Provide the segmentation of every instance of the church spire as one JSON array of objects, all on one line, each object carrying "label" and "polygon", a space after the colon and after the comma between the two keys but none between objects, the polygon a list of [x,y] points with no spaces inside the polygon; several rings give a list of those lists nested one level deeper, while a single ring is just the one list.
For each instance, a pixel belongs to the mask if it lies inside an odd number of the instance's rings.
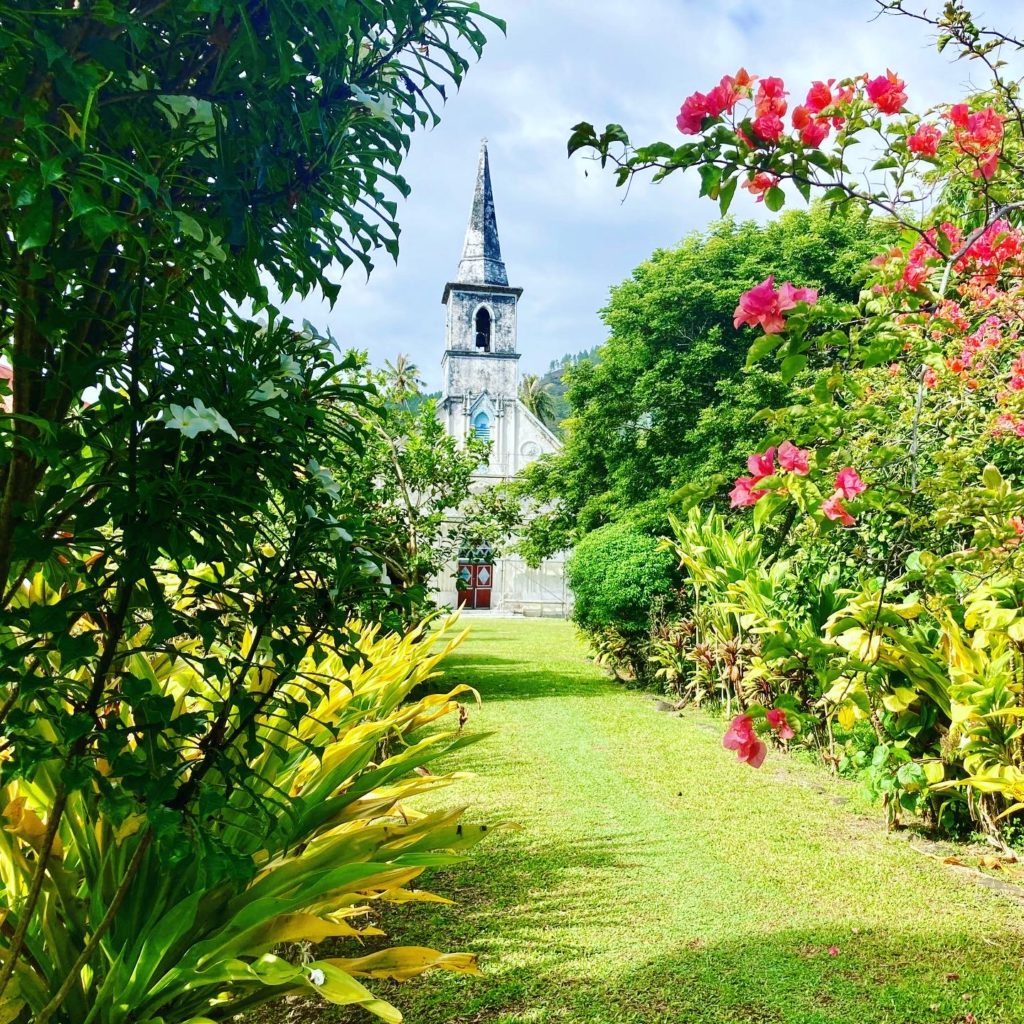
[{"label": "church spire", "polygon": [[478,172],[472,209],[465,237],[463,252],[456,277],[456,283],[485,284],[507,286],[508,282],[505,266],[501,256],[489,166],[486,138],[481,144]]}]

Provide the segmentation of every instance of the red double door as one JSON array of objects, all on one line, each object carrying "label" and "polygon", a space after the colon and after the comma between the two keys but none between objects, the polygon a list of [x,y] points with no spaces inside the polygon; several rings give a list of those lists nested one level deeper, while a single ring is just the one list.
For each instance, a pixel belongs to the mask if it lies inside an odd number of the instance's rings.
[{"label": "red double door", "polygon": [[459,577],[463,584],[459,592],[459,606],[471,609],[490,609],[493,584],[493,565],[489,563],[472,562],[461,560],[459,566]]}]

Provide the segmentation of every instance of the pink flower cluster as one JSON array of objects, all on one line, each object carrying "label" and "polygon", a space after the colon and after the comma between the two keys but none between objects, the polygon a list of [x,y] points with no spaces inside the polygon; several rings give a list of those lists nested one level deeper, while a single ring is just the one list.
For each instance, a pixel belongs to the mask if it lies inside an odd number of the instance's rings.
[{"label": "pink flower cluster", "polygon": [[739,99],[748,94],[754,78],[742,68],[734,76],[724,75],[718,85],[707,93],[695,92],[684,100],[677,119],[677,129],[684,134],[700,134],[705,118],[718,117],[725,113],[731,113]]},{"label": "pink flower cluster", "polygon": [[[980,386],[975,374],[984,365],[988,353],[999,348],[1004,339],[1004,324],[998,316],[989,316],[972,332],[964,336],[959,354],[946,358],[945,366],[954,375],[963,377],[964,382],[969,389],[974,390]],[[940,305],[935,315],[945,314],[943,318],[949,320],[953,327],[965,330],[969,325],[959,305],[948,301]],[[1011,392],[1024,390],[1024,356],[1013,363],[1009,387]],[[932,379],[925,381],[926,386],[933,387],[937,380],[932,370]],[[941,331],[932,331],[933,337],[941,337]]]},{"label": "pink flower cluster", "polygon": [[754,119],[752,123],[753,130],[759,138],[767,142],[777,142],[782,136],[784,129],[782,115],[786,112],[788,104],[784,97],[789,94],[785,89],[782,79],[769,76],[761,80],[754,98]]},{"label": "pink flower cluster", "polygon": [[1014,270],[1020,270],[1018,265],[1024,252],[1024,235],[1005,220],[1001,219],[992,223],[978,239],[974,241],[966,253],[956,265],[957,272],[968,272],[981,283],[994,284],[1003,270],[1010,264],[1014,264]]},{"label": "pink flower cluster", "polygon": [[800,134],[800,140],[805,145],[817,149],[828,135],[831,128],[840,129],[845,122],[845,117],[834,113],[825,115],[824,111],[837,108],[849,102],[854,96],[854,87],[850,85],[837,89],[833,92],[834,79],[829,79],[828,82],[818,81],[813,82],[802,105],[795,107],[792,114],[792,125]]},{"label": "pink flower cluster", "polygon": [[865,81],[865,91],[870,101],[883,113],[890,115],[899,113],[908,97],[905,91],[905,83],[892,70],[887,70],[886,75]]},{"label": "pink flower cluster", "polygon": [[[1009,269],[1019,274],[1024,258],[1024,234],[1004,220],[998,220],[989,225],[980,237],[973,241],[966,253],[957,261],[955,268],[959,274],[969,274],[974,285],[994,285],[1000,274]],[[934,268],[942,264],[944,251],[956,253],[961,249],[965,240],[963,232],[955,225],[947,221],[928,229],[906,254],[901,276],[890,284],[874,286],[877,292],[890,292],[904,290],[916,291],[926,284]],[[890,262],[904,258],[904,251],[897,247],[874,258],[871,264],[885,268]]]},{"label": "pink flower cluster", "polygon": [[976,159],[977,165],[974,170],[974,176],[989,179],[994,175],[999,163],[1001,145],[1004,132],[1003,119],[992,106],[973,113],[965,102],[953,106],[945,116],[952,123],[954,143],[960,151]]},{"label": "pink flower cluster", "polygon": [[835,483],[835,489],[831,496],[822,503],[822,511],[827,518],[834,521],[838,521],[844,526],[854,526],[856,521],[843,504],[843,500],[851,500],[855,498],[866,490],[866,485],[855,470],[851,467],[844,467],[837,475]]},{"label": "pink flower cluster", "polygon": [[913,134],[908,137],[907,144],[909,150],[921,156],[932,157],[936,155],[939,143],[942,137],[942,131],[935,125],[922,123]]},{"label": "pink flower cluster", "polygon": [[776,474],[775,458],[778,454],[780,470],[799,476],[806,476],[809,471],[809,451],[797,447],[789,441],[785,441],[778,448],[770,447],[763,453],[756,453],[748,456],[747,464],[750,475],[738,477],[730,494],[731,508],[754,506],[767,492],[757,486],[763,479]]},{"label": "pink flower cluster", "polygon": [[1019,437],[1024,437],[1024,420],[1012,414],[1008,414],[1004,413],[997,416],[995,423],[992,428],[991,433],[995,436],[1001,436],[1005,434],[1013,434]]},{"label": "pink flower cluster", "polygon": [[[737,751],[737,760],[754,768],[760,767],[764,762],[767,751],[766,745],[757,735],[754,729],[752,716],[745,714],[734,716],[722,741],[723,748]],[[766,718],[772,730],[783,740],[789,740],[795,736],[795,732],[787,719],[785,711],[776,707],[766,712]]]},{"label": "pink flower cluster", "polygon": [[[757,149],[759,145],[778,143],[786,130],[783,118],[788,109],[788,92],[782,79],[772,76],[761,78],[749,74],[742,68],[733,76],[726,76],[709,93],[695,92],[684,100],[677,119],[677,129],[684,134],[700,134],[707,118],[715,118],[732,113],[740,98],[752,98],[751,125],[755,139],[750,137],[734,124],[737,136],[749,149]],[[791,117],[793,126],[804,145],[818,147],[832,128],[839,129],[846,120],[836,109],[854,98],[854,85],[833,89],[834,78],[827,82],[813,81],[804,103],[794,107]],[[765,180],[756,174],[751,180],[754,185]],[[762,193],[770,186],[758,189]],[[758,89],[752,91],[755,81]]]},{"label": "pink flower cluster", "polygon": [[783,283],[777,290],[774,286],[774,276],[769,276],[763,282],[741,295],[738,305],[734,313],[734,327],[738,329],[743,323],[751,326],[760,325],[767,334],[780,333],[786,328],[783,313],[794,308],[800,301],[812,305],[817,302],[818,294],[817,289],[798,287],[789,282]]}]

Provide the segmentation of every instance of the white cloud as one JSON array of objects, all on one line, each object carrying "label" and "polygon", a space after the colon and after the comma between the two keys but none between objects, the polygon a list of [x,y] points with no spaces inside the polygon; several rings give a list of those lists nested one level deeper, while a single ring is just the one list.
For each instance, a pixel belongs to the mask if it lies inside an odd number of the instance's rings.
[{"label": "white cloud", "polygon": [[[353,270],[333,311],[314,299],[288,303],[289,313],[328,326],[344,342],[369,349],[375,362],[409,351],[432,386],[438,382],[445,320],[439,297],[457,263],[471,199],[479,138],[489,137],[499,227],[511,281],[526,288],[521,307],[520,340],[524,370],[543,369],[552,358],[599,343],[604,333],[597,314],[611,287],[657,247],[670,245],[717,216],[716,206],[698,198],[693,180],[671,180],[657,187],[637,181],[626,203],[607,173],[578,159],[567,161],[565,145],[572,125],[580,120],[624,123],[637,141],[674,138],[674,116],[683,97],[743,65],[753,73],[783,76],[798,98],[812,79],[897,69],[906,80],[913,110],[960,97],[973,70],[940,57],[919,25],[894,17],[876,18],[873,0],[777,0],[769,9],[750,0],[637,0],[625,6],[618,0],[483,0],[483,6],[509,21],[507,39],[495,32],[482,60],[447,106],[440,129],[416,137],[405,168],[414,195],[400,206],[402,255],[397,269],[384,254],[370,282]],[[741,193],[733,211],[739,216],[764,216],[765,211]]]}]

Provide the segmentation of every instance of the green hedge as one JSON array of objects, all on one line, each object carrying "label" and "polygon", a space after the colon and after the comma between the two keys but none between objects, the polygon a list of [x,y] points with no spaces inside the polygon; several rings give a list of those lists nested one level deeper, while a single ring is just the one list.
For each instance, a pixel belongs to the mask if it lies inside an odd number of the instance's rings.
[{"label": "green hedge", "polygon": [[628,638],[646,635],[650,629],[654,610],[675,597],[678,581],[674,556],[668,551],[659,551],[657,540],[628,523],[611,523],[587,534],[577,545],[567,564],[568,579],[575,597],[574,620],[584,631],[595,633],[612,628]]}]

